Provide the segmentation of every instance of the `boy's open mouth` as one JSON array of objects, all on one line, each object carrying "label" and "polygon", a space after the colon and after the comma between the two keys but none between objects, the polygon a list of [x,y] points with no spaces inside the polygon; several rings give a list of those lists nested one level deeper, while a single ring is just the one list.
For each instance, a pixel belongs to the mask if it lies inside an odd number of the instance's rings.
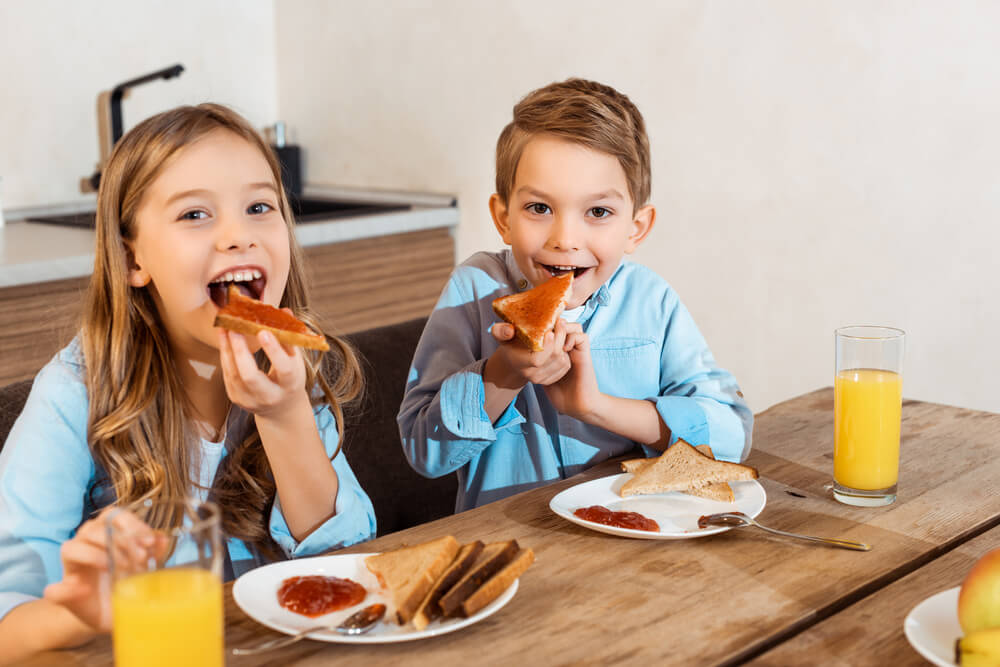
[{"label": "boy's open mouth", "polygon": [[569,265],[551,265],[541,264],[541,266],[553,276],[558,276],[570,272],[574,273],[574,278],[577,278],[592,267],[581,267]]},{"label": "boy's open mouth", "polygon": [[234,284],[241,293],[252,298],[259,300],[266,284],[266,278],[260,270],[255,268],[247,268],[223,272],[215,277],[208,285],[208,291],[211,299],[220,309],[228,303],[228,296],[227,292],[229,284]]}]

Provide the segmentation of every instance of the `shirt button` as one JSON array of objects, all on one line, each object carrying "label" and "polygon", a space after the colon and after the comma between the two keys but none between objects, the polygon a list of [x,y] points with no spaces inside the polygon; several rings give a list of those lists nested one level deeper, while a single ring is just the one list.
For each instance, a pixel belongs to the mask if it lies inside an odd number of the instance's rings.
[{"label": "shirt button", "polygon": [[528,284],[527,280],[523,279],[522,279],[517,282],[519,290],[520,289],[524,289],[526,288]]}]

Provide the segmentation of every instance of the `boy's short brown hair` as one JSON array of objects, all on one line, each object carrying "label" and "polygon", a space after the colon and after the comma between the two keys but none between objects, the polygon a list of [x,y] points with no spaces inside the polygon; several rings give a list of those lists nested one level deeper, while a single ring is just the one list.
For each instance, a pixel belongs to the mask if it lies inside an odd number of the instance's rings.
[{"label": "boy's short brown hair", "polygon": [[531,138],[540,134],[549,134],[616,157],[623,168],[634,208],[646,204],[650,195],[651,177],[649,144],[642,115],[628,97],[606,85],[578,78],[572,78],[565,81],[550,84],[531,92],[513,107],[513,121],[505,127],[498,138],[496,150],[496,191],[503,203],[507,204],[513,187],[517,166],[525,146]]}]

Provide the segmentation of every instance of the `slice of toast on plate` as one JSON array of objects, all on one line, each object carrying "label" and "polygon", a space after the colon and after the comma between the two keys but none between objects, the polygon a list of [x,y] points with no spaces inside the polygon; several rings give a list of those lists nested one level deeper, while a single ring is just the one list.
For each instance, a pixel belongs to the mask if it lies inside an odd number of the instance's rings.
[{"label": "slice of toast on plate", "polygon": [[[719,482],[704,487],[684,489],[683,492],[693,496],[724,502],[735,502],[735,495],[733,489],[727,482]],[[656,462],[656,458],[641,458],[621,461],[622,472],[637,473]],[[714,460],[714,455],[709,445],[704,444],[694,447],[697,451]]]},{"label": "slice of toast on plate", "polygon": [[644,467],[622,486],[619,492],[622,497],[646,494],[662,493],[670,491],[687,491],[691,489],[701,489],[713,484],[754,479],[758,477],[757,470],[750,466],[711,459],[700,452],[683,440],[678,440],[650,464]]},{"label": "slice of toast on plate", "polygon": [[413,625],[418,630],[424,630],[441,612],[439,602],[441,598],[469,569],[483,550],[484,546],[482,541],[478,540],[471,543],[463,545],[452,563],[441,575],[424,598],[412,618]]},{"label": "slice of toast on plate", "polygon": [[542,351],[545,334],[553,329],[559,316],[565,308],[572,288],[574,272],[571,271],[551,278],[544,283],[524,292],[512,294],[495,299],[492,303],[493,310],[501,318],[515,327],[516,337],[534,351]]},{"label": "slice of toast on plate", "polygon": [[534,552],[529,548],[519,549],[509,563],[484,583],[461,604],[461,615],[468,617],[474,614],[498,597],[534,562]]},{"label": "slice of toast on plate", "polygon": [[460,545],[453,536],[449,535],[431,541],[370,556],[365,559],[366,566],[390,592],[396,608],[396,618],[399,625],[404,625],[412,619],[418,607],[444,571],[451,565],[459,551]]},{"label": "slice of toast on plate", "polygon": [[484,583],[509,563],[519,551],[519,546],[515,540],[487,544],[467,572],[441,597],[439,604],[443,615],[447,617],[461,616],[463,612],[462,604]]}]

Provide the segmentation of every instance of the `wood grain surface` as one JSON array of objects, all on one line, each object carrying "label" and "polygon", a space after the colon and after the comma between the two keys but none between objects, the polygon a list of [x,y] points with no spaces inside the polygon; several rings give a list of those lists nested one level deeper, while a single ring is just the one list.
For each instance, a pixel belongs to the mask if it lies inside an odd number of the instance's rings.
[{"label": "wood grain surface", "polygon": [[[995,484],[996,433],[1000,430],[1000,415],[914,401],[904,401],[900,489],[897,503],[885,508],[852,508],[832,500],[833,392],[829,387],[782,403],[757,416],[754,448],[748,463],[757,466],[769,501],[758,518],[763,524],[790,531],[860,540],[874,545],[870,553],[847,551],[777,537],[749,527],[703,538],[667,541],[636,540],[601,534],[565,521],[548,510],[548,501],[559,491],[586,480],[617,473],[617,464],[609,461],[574,478],[350,548],[347,552],[384,550],[453,533],[460,541],[514,538],[535,550],[537,561],[522,577],[519,592],[502,611],[457,633],[406,644],[351,646],[305,641],[263,656],[228,659],[230,665],[382,665],[409,664],[462,665],[472,660],[494,664],[596,665],[615,664],[738,664],[754,659],[783,664],[785,642],[791,662],[802,655],[809,664],[836,664],[841,645],[814,633],[838,632],[838,623],[855,624],[866,604],[908,606],[958,579],[984,544],[968,540],[1000,524],[1000,499]],[[244,615],[227,594],[227,647],[241,646],[280,636]],[[110,642],[101,638],[81,650],[45,655],[28,664],[111,664]],[[865,617],[854,649],[859,656],[866,638],[891,638],[902,652],[900,616],[876,612]],[[923,573],[940,579],[927,585]]]}]

